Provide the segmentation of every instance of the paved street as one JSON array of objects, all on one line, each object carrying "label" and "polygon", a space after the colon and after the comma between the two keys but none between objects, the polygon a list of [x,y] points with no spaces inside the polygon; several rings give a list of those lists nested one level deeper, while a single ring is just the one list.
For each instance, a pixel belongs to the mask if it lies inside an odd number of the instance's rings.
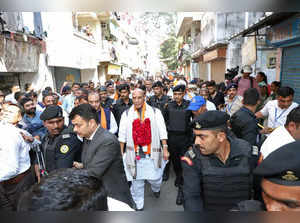
[{"label": "paved street", "polygon": [[[175,176],[175,172],[171,171],[169,180],[167,182],[163,182],[161,190],[161,195],[158,199],[153,196],[150,185],[149,183],[146,183],[145,192],[145,201],[144,210],[147,211],[183,211],[183,206],[180,206],[176,205],[177,188],[174,186]],[[172,166],[171,169],[172,171]]]}]

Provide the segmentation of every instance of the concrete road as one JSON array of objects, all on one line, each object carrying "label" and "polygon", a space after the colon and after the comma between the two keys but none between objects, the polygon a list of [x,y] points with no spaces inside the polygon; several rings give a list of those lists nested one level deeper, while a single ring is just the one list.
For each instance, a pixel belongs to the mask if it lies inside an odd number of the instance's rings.
[{"label": "concrete road", "polygon": [[161,188],[161,191],[160,198],[155,198],[153,194],[149,183],[146,183],[145,190],[145,198],[144,211],[183,211],[183,206],[180,206],[176,205],[177,189],[174,185],[175,178],[175,174],[172,170],[172,166],[171,165],[170,172],[170,176],[167,182],[163,181]]}]

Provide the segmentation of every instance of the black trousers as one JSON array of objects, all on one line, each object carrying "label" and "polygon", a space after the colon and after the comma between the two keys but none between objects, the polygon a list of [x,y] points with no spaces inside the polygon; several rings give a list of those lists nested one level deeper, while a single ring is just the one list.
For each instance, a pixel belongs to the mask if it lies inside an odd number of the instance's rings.
[{"label": "black trousers", "polygon": [[0,183],[0,210],[16,211],[19,200],[22,194],[30,188],[35,182],[35,180],[32,171],[28,171],[30,172],[28,174],[24,176],[22,180],[16,184],[6,184],[4,185]]},{"label": "black trousers", "polygon": [[[181,178],[183,182],[182,174],[181,157],[186,153],[188,145],[189,139],[189,137],[184,134],[175,134],[169,133],[168,136],[168,148],[170,155],[170,161],[171,161],[177,178]],[[181,184],[184,182],[179,183]]]}]

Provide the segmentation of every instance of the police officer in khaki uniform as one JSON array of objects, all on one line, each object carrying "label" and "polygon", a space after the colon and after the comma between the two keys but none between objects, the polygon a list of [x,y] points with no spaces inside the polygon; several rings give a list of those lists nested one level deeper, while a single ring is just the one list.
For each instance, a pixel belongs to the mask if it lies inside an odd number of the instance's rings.
[{"label": "police officer in khaki uniform", "polygon": [[[46,108],[43,112],[40,117],[48,131],[46,135],[43,139],[41,149],[43,157],[45,161],[45,167],[47,172],[50,172],[56,169],[63,168],[71,168],[74,161],[80,161],[81,153],[81,142],[76,135],[71,129],[64,126],[64,119],[62,110],[59,106],[51,105]],[[40,169],[36,160],[35,165],[35,170],[38,180],[40,180]],[[42,160],[40,156],[40,160]]]},{"label": "police officer in khaki uniform", "polygon": [[183,188],[184,196],[184,209],[188,211],[210,211],[229,210],[241,201],[246,200],[251,198],[253,185],[252,174],[252,170],[255,168],[258,154],[258,150],[254,150],[250,144],[244,140],[232,137],[228,133],[227,122],[230,116],[224,112],[218,111],[207,111],[194,119],[192,125],[195,138],[195,143],[192,149],[189,150],[182,159],[183,174],[184,182]]}]

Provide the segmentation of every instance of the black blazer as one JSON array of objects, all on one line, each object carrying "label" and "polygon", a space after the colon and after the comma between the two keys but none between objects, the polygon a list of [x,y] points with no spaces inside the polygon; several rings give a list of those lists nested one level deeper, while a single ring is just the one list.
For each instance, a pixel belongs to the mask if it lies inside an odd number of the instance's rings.
[{"label": "black blazer", "polygon": [[102,181],[104,186],[108,193],[108,196],[116,199],[123,202],[127,203],[129,206],[134,207],[134,203],[130,192],[126,177],[122,158],[120,150],[120,145],[115,135],[112,134],[103,128],[99,127],[96,132],[93,138],[88,146],[84,146],[82,153],[82,161],[84,168],[87,172],[89,176],[95,177]]}]

